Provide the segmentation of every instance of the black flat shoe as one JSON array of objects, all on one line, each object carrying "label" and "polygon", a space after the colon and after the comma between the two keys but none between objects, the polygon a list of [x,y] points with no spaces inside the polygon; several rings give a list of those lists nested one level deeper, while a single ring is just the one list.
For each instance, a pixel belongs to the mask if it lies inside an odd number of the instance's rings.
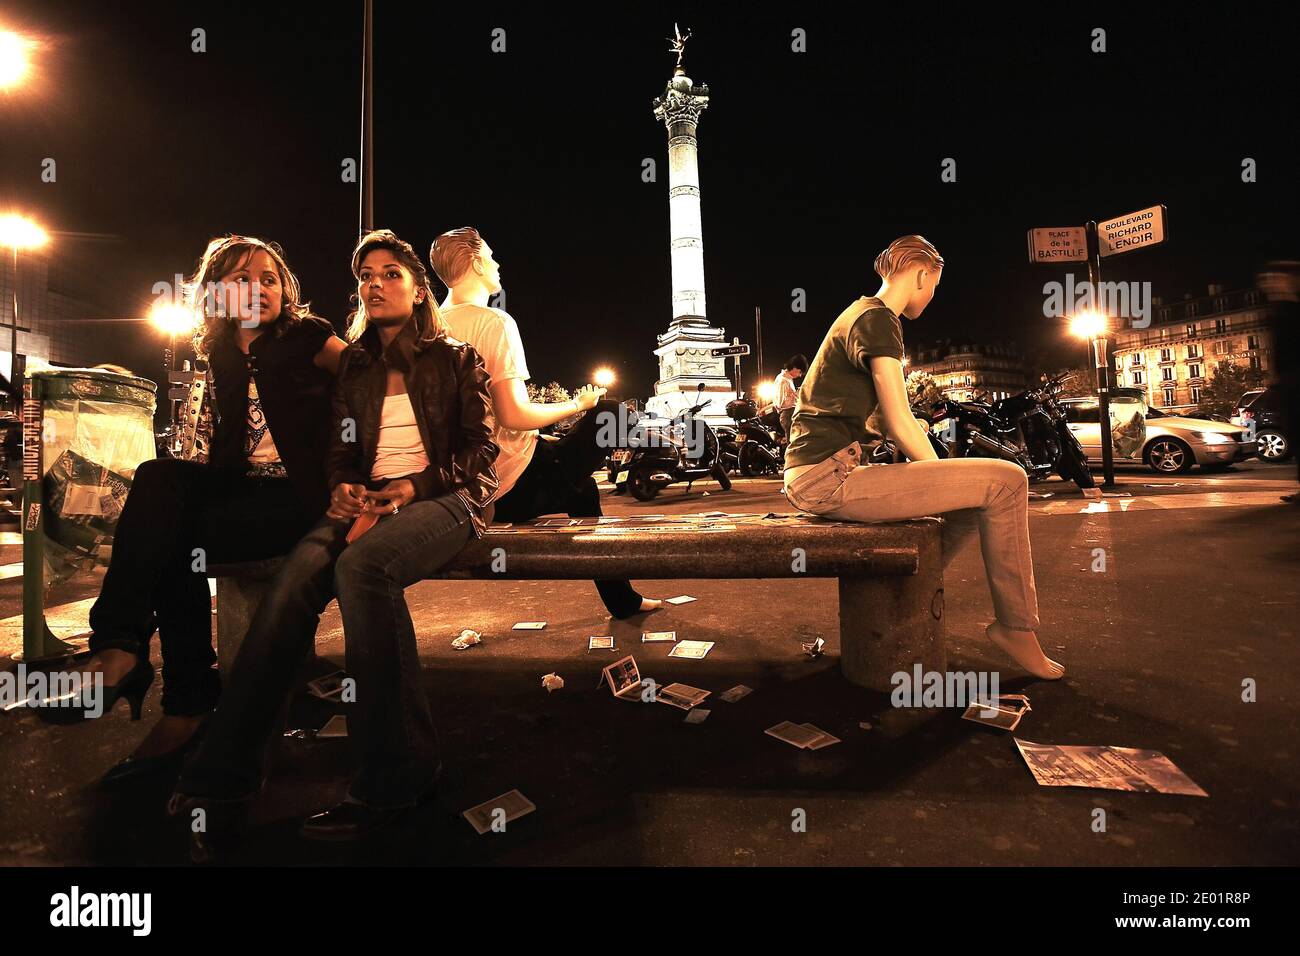
[{"label": "black flat shoe", "polygon": [[[114,685],[103,687],[102,713],[96,715],[102,717],[110,713],[119,699],[126,699],[129,705],[132,721],[141,720],[143,701],[155,677],[153,665],[147,660],[141,660]],[[77,723],[94,718],[88,712],[88,706],[60,706],[57,701],[68,698],[55,698],[36,710],[41,719],[48,723],[62,725]]]},{"label": "black flat shoe", "polygon": [[154,775],[177,774],[188,756],[198,747],[209,726],[209,717],[204,717],[188,740],[179,747],[165,753],[141,758],[130,756],[109,769],[99,782],[102,787],[109,787],[126,782],[144,779]]}]

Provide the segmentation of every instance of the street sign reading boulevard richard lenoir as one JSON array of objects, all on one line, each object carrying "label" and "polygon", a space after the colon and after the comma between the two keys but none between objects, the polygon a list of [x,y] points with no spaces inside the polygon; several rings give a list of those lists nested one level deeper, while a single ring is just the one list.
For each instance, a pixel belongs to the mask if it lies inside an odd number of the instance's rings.
[{"label": "street sign reading boulevard richard lenoir", "polygon": [[1085,227],[1035,228],[1028,231],[1029,252],[1031,263],[1047,263],[1061,261],[1087,261],[1087,244]]},{"label": "street sign reading boulevard richard lenoir", "polygon": [[1121,254],[1163,242],[1167,239],[1166,222],[1166,206],[1158,205],[1098,223],[1099,255],[1105,257]]},{"label": "street sign reading boulevard richard lenoir", "polygon": [[721,347],[711,349],[712,356],[717,357],[746,355],[750,354],[750,345],[733,345],[735,346]]}]

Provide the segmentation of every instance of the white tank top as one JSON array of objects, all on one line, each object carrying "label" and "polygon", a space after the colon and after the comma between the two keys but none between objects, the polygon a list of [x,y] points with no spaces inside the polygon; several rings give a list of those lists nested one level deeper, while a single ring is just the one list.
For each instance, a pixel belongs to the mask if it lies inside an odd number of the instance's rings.
[{"label": "white tank top", "polygon": [[400,477],[420,472],[429,465],[410,399],[407,392],[395,395],[386,395],[384,400],[375,461],[370,476],[372,480]]}]

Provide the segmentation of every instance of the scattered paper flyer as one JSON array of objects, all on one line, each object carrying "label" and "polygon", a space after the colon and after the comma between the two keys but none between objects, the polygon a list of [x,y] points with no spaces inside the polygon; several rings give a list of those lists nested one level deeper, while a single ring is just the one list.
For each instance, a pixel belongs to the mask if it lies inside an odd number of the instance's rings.
[{"label": "scattered paper flyer", "polygon": [[696,601],[696,597],[686,595],[679,596],[667,599],[665,603],[675,605],[679,605]]},{"label": "scattered paper flyer", "polygon": [[1017,746],[1039,785],[1046,786],[1074,786],[1138,792],[1151,792],[1208,797],[1207,793],[1188,777],[1162,753],[1156,751],[1108,746],[1080,746],[1039,744],[1014,738]]},{"label": "scattered paper flyer", "polygon": [[1026,696],[1022,695],[999,695],[996,701],[973,701],[962,715],[964,719],[1008,731],[1014,731],[1023,715],[1032,709]]},{"label": "scattered paper flyer", "polygon": [[499,828],[508,823],[536,810],[536,806],[518,790],[515,789],[464,811],[463,815],[480,835],[492,831],[494,821]]},{"label": "scattered paper flyer", "polygon": [[715,642],[685,640],[676,644],[669,653],[669,657],[693,659],[703,659],[713,647]]},{"label": "scattered paper flyer", "polygon": [[545,628],[547,622],[521,622],[513,625],[512,630],[540,630]]},{"label": "scattered paper flyer", "polygon": [[1102,489],[1095,487],[1090,488],[1085,488],[1081,489],[1084,498],[1087,499],[1100,500],[1102,497]]},{"label": "scattered paper flyer", "polygon": [[767,734],[801,749],[805,749],[824,736],[820,730],[812,729],[807,725],[798,724],[788,721],[784,721],[764,731]]},{"label": "scattered paper flyer", "polygon": [[564,687],[564,681],[558,674],[552,673],[545,675],[541,678],[542,686],[549,692],[553,692]]},{"label": "scattered paper flyer", "polygon": [[348,736],[346,715],[340,715],[336,714],[329,719],[315,735],[319,738],[327,738],[344,737]]},{"label": "scattered paper flyer", "polygon": [[341,696],[343,688],[343,682],[346,676],[344,670],[338,670],[332,673],[308,682],[309,693],[319,698],[327,700],[333,700]]},{"label": "scattered paper flyer", "polygon": [[674,642],[677,640],[675,631],[663,631],[659,632],[643,632],[642,637],[642,643],[659,642]]},{"label": "scattered paper flyer", "polygon": [[710,695],[709,691],[679,683],[674,683],[660,689],[656,696],[656,701],[689,711]]},{"label": "scattered paper flyer", "polygon": [[684,719],[684,723],[693,724],[701,723],[708,717],[711,712],[709,709],[700,708],[696,708],[689,711]]},{"label": "scattered paper flyer", "polygon": [[825,641],[820,637],[809,643],[801,643],[802,650],[811,658],[816,658],[822,655],[824,651]]},{"label": "scattered paper flyer", "polygon": [[604,668],[602,672],[612,694],[617,698],[625,700],[639,700],[642,686],[642,679],[633,656],[629,655]]},{"label": "scattered paper flyer", "polygon": [[589,636],[588,646],[588,650],[613,650],[615,647],[613,636]]},{"label": "scattered paper flyer", "polygon": [[452,645],[453,649],[462,650],[467,649],[472,646],[482,643],[481,634],[471,629],[467,628],[462,630],[457,638],[453,640]]},{"label": "scattered paper flyer", "polygon": [[806,723],[802,726],[815,733],[818,736],[812,742],[807,745],[807,749],[818,750],[828,746],[842,742],[840,739],[822,730],[814,725]]},{"label": "scattered paper flyer", "polygon": [[718,695],[720,700],[730,703],[735,703],[754,691],[746,685],[738,685]]}]

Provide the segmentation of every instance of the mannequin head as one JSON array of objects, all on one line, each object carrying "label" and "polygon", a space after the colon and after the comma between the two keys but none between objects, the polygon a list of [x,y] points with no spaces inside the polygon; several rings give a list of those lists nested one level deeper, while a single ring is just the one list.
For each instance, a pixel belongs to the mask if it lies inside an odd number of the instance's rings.
[{"label": "mannequin head", "polygon": [[897,239],[878,255],[874,263],[875,269],[882,279],[881,294],[889,290],[892,296],[905,303],[901,313],[910,320],[919,317],[931,300],[941,277],[944,261],[934,246],[920,235],[909,235]]},{"label": "mannequin head", "polygon": [[462,227],[442,233],[431,246],[429,257],[433,270],[448,288],[456,291],[459,298],[472,298],[483,295],[492,295],[501,291],[500,267],[494,258],[490,247],[474,227]]}]

